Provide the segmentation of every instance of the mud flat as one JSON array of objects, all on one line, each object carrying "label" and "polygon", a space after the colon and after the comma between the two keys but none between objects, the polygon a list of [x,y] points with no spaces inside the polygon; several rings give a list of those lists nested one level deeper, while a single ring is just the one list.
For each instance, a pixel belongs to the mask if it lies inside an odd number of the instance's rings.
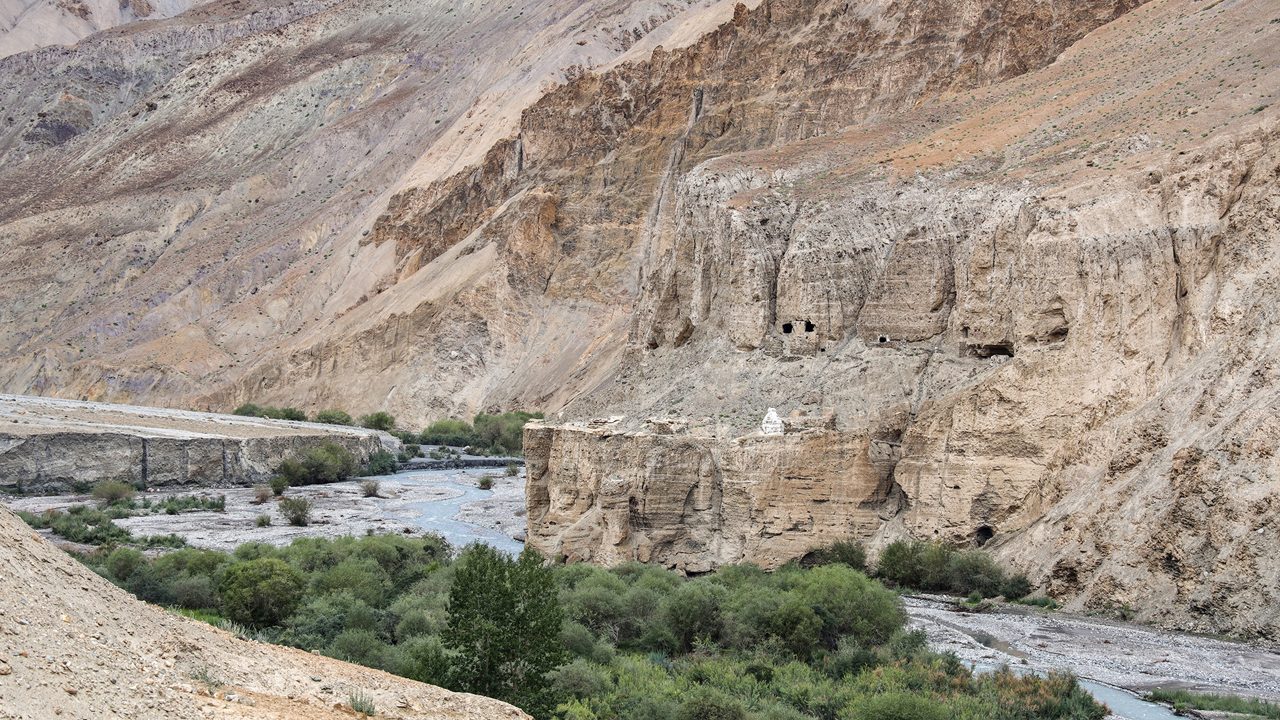
[{"label": "mud flat", "polygon": [[[137,536],[178,534],[194,547],[228,551],[250,541],[284,546],[297,538],[393,533],[417,534],[436,531],[457,547],[473,542],[486,542],[511,553],[519,552],[523,544],[515,538],[523,534],[523,477],[473,470],[410,471],[378,477],[380,497],[364,497],[360,479],[345,482],[287,489],[286,496],[311,498],[313,504],[312,521],[304,527],[290,526],[280,513],[274,499],[262,504],[255,503],[253,488],[183,488],[179,494],[171,490],[142,494],[158,501],[172,494],[225,496],[225,510],[135,516],[115,521]],[[6,503],[12,509],[38,513],[93,502],[87,495],[73,495],[15,498]],[[493,482],[491,490],[481,490],[478,483],[487,475]],[[258,528],[257,519],[262,514],[271,518],[271,525]]]},{"label": "mud flat", "polygon": [[[1038,672],[1069,671],[1080,677],[1139,694],[1158,688],[1176,688],[1280,700],[1280,655],[1260,645],[1171,632],[1115,621],[1013,607],[997,612],[975,613],[957,611],[951,602],[930,597],[905,597],[912,627],[924,629],[934,650],[955,652],[961,659],[982,667],[1008,665]],[[1115,708],[1124,698],[1103,698],[1120,717],[1155,717],[1141,712],[1124,712]]]}]

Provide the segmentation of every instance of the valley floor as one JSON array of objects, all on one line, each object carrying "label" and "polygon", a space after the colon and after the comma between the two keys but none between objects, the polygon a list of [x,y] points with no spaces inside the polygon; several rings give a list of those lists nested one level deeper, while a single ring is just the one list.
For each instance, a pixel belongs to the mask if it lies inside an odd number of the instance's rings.
[{"label": "valley floor", "polygon": [[1158,708],[1110,690],[1106,686],[1141,693],[1160,687],[1247,696],[1273,700],[1280,699],[1280,656],[1256,645],[1166,631],[1103,619],[1014,607],[996,612],[978,613],[957,611],[952,603],[944,599],[927,596],[905,598],[912,626],[927,631],[932,649],[953,652],[966,661],[980,667],[1006,664],[1038,672],[1068,671],[1103,685],[1089,688],[1119,716],[1138,719],[1172,716],[1158,714]]}]

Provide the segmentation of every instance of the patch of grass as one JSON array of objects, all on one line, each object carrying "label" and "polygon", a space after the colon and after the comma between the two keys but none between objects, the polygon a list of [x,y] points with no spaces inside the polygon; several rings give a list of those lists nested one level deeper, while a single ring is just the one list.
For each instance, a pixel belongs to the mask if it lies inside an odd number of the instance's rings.
[{"label": "patch of grass", "polygon": [[492,489],[494,480],[493,476],[485,475],[480,478],[477,484],[480,489],[484,490],[488,490]]},{"label": "patch of grass", "polygon": [[1051,598],[1045,597],[1030,597],[1028,598],[1023,598],[1012,601],[1018,604],[1039,607],[1049,610],[1055,610],[1059,607],[1056,601]]},{"label": "patch of grass", "polygon": [[257,527],[262,528],[271,526],[272,520],[270,516],[266,514],[262,514],[257,516],[255,522]]},{"label": "patch of grass", "polygon": [[146,548],[172,548],[174,549],[186,547],[186,539],[176,534],[161,535],[147,536],[138,541],[138,544]]},{"label": "patch of grass", "polygon": [[1181,712],[1190,709],[1199,710],[1220,711],[1266,718],[1270,720],[1280,720],[1280,705],[1256,699],[1227,695],[1193,692],[1185,690],[1177,690],[1155,689],[1147,695],[1147,699],[1172,705],[1176,711]]},{"label": "patch of grass", "polygon": [[353,711],[368,716],[376,715],[377,711],[376,706],[372,698],[362,690],[356,690],[349,695],[348,704]]},{"label": "patch of grass", "polygon": [[169,515],[175,515],[183,512],[204,511],[225,512],[225,495],[209,496],[186,495],[188,496],[170,496],[152,507],[153,512],[162,512]]}]

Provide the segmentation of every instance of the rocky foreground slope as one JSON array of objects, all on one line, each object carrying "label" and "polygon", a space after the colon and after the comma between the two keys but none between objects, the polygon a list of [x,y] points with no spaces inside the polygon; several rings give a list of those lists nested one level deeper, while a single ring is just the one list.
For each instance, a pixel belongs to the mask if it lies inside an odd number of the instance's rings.
[{"label": "rocky foreground slope", "polygon": [[529,717],[516,708],[496,700],[453,692],[294,649],[241,640],[225,632],[138,601],[45,542],[6,509],[0,508],[0,645],[0,717],[27,720],[54,718],[269,718],[277,720],[354,717],[348,705],[351,694],[360,692],[374,702],[380,718],[490,720]]},{"label": "rocky foreground slope", "polygon": [[[530,543],[553,555],[604,562],[638,558],[695,572],[745,559],[772,566],[841,536],[879,544],[902,534],[990,548],[1052,594],[1093,610],[1129,608],[1142,619],[1211,632],[1280,636],[1275,333],[1279,223],[1280,9],[1273,0],[865,0],[764,0],[758,4],[654,1],[423,4],[386,0],[213,2],[181,17],[96,35],[69,51],[29,53],[0,61],[0,96],[14,117],[0,131],[0,320],[0,387],[14,392],[229,407],[242,401],[391,411],[410,424],[492,408],[546,409],[553,421],[529,432]],[[768,406],[792,416],[782,436],[756,433]]]}]

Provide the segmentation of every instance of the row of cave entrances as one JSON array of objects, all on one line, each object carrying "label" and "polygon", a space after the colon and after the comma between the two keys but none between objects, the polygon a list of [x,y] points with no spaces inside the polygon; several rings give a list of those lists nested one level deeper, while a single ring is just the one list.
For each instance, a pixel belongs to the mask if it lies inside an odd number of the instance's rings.
[{"label": "row of cave entrances", "polygon": [[[781,324],[782,334],[792,334],[795,328],[795,324],[789,322]],[[803,326],[804,332],[808,333],[813,332],[816,328],[815,324],[808,320],[803,320]]]}]

